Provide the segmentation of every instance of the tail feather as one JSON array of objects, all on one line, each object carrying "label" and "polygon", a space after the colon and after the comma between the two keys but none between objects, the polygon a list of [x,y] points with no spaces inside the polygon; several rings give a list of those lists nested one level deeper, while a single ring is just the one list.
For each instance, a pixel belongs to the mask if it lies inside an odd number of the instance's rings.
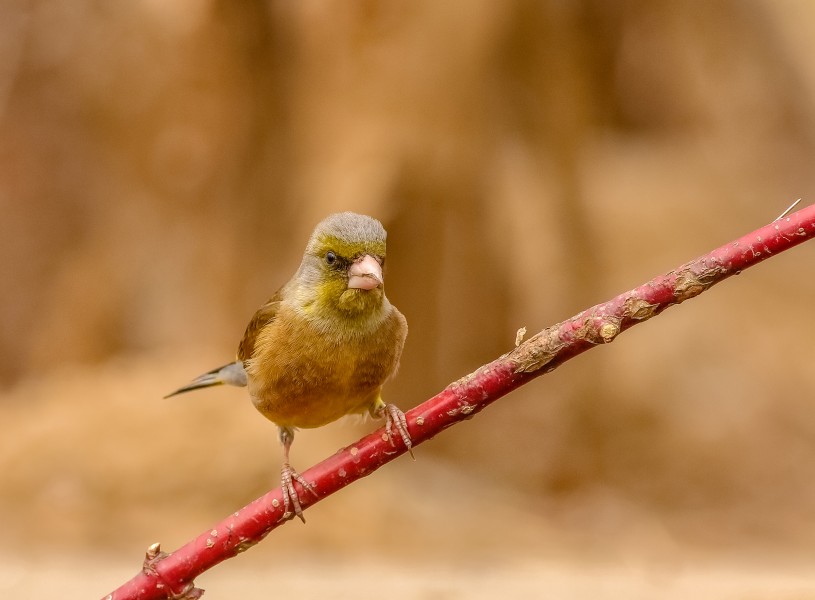
[{"label": "tail feather", "polygon": [[247,377],[242,361],[236,361],[212,370],[197,377],[191,382],[167,395],[163,398],[168,398],[180,394],[195,390],[218,385],[230,385],[242,387],[247,386]]}]

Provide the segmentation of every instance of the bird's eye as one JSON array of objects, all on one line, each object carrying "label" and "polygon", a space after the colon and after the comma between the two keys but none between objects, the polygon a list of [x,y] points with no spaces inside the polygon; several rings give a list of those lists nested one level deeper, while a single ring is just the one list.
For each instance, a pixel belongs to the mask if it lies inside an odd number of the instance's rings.
[{"label": "bird's eye", "polygon": [[336,254],[332,251],[328,251],[325,256],[325,260],[328,265],[332,265],[336,263],[337,258]]}]

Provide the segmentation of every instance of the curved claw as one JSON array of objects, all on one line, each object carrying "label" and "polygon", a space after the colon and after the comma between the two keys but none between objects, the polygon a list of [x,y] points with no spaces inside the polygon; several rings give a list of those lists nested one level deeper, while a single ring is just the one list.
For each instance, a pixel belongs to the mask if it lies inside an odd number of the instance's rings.
[{"label": "curved claw", "polygon": [[386,433],[390,441],[391,445],[394,445],[393,438],[393,429],[395,428],[399,434],[412,459],[416,460],[412,450],[412,442],[407,427],[407,421],[403,412],[395,404],[386,404],[382,409],[386,417],[386,423],[385,427]]},{"label": "curved claw", "polygon": [[294,486],[295,481],[307,490],[317,497],[314,484],[309,482],[293,469],[288,463],[284,463],[281,470],[281,487],[283,495],[284,507],[284,512],[283,519],[289,519],[295,516],[299,517],[303,523],[306,523],[298,494]]}]

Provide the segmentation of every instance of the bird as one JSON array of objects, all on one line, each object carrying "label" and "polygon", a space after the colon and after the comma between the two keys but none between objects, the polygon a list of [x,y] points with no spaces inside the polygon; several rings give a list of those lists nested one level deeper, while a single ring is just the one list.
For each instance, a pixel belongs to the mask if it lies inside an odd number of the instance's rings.
[{"label": "bird", "polygon": [[386,256],[386,231],[379,221],[369,216],[348,212],[329,215],[316,226],[308,241],[299,267],[291,279],[255,312],[239,343],[235,361],[205,373],[165,397],[219,385],[246,386],[254,407],[277,427],[282,450],[281,484],[284,504],[284,520],[298,516],[305,524],[301,502],[293,482],[317,497],[314,486],[290,466],[289,455],[296,429],[320,427],[347,415],[368,413],[377,418],[385,417],[387,436],[394,445],[394,430],[412,456],[412,445],[404,413],[397,406],[383,402],[382,387],[397,371],[408,330],[406,318],[386,297],[384,289],[384,271]]}]

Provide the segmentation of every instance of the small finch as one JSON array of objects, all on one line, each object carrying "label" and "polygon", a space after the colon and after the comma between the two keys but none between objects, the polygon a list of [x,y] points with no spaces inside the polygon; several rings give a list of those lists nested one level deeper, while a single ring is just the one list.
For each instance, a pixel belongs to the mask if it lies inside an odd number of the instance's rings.
[{"label": "small finch", "polygon": [[309,240],[299,268],[291,280],[254,314],[239,344],[236,361],[202,375],[166,397],[206,387],[224,384],[247,387],[253,404],[264,416],[277,425],[283,450],[281,478],[286,519],[295,515],[305,522],[294,480],[316,496],[315,488],[289,465],[289,452],[297,428],[316,428],[334,421],[345,415],[367,413],[377,417],[385,416],[388,437],[395,428],[408,450],[412,448],[404,414],[394,404],[386,404],[381,397],[382,385],[396,372],[407,333],[406,319],[388,300],[384,292],[383,270],[386,254],[386,233],[380,222],[370,217],[346,212],[329,216],[317,225]]}]

